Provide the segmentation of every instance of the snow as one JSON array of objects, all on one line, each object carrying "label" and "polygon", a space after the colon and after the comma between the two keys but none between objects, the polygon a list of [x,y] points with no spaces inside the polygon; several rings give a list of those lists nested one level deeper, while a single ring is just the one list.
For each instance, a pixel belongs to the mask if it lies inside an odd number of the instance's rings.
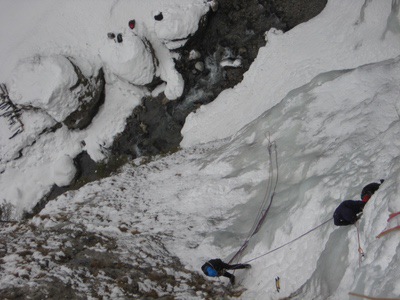
[{"label": "snow", "polygon": [[195,50],[191,50],[189,54],[189,60],[195,60],[201,57],[201,53],[199,51]]},{"label": "snow", "polygon": [[231,59],[227,59],[222,61],[221,61],[220,65],[223,67],[232,67],[236,68],[241,66],[242,63],[240,59],[230,60]]},{"label": "snow", "polygon": [[77,171],[72,158],[67,155],[63,155],[54,163],[53,176],[55,184],[61,187],[63,186],[67,186],[72,180],[75,176],[76,172]]},{"label": "snow", "polygon": [[[201,17],[207,13],[209,8],[200,2],[189,5],[180,5],[178,4],[169,8],[164,9],[162,12],[163,17],[162,21],[155,22],[154,26],[157,37],[161,40],[171,41],[179,39],[180,40],[184,40],[197,31],[198,27],[198,22],[195,22],[201,19]],[[184,24],[187,26],[182,26]]]},{"label": "snow", "polygon": [[45,111],[58,122],[62,121],[70,114],[78,108],[78,101],[75,95],[69,89],[76,84],[78,78],[71,63],[66,58],[61,56],[42,57],[36,56],[21,62],[12,73],[9,85],[9,95],[13,102],[20,105],[43,109]]},{"label": "snow", "polygon": [[[139,159],[129,163],[117,174],[64,194],[48,204],[9,244],[18,250],[29,246],[27,237],[34,236],[33,227],[45,230],[76,227],[117,240],[121,260],[137,265],[145,258],[154,269],[164,268],[179,280],[179,285],[163,287],[161,283],[148,278],[139,283],[140,288],[182,299],[203,299],[211,296],[203,290],[196,290],[183,279],[195,275],[206,260],[218,257],[228,261],[248,235],[272,179],[271,170],[277,172],[279,180],[271,208],[260,231],[252,237],[241,261],[245,262],[261,256],[252,262],[252,270],[236,271],[237,285],[246,288],[240,299],[354,299],[349,292],[384,298],[398,298],[400,294],[398,231],[376,240],[377,235],[386,228],[389,214],[400,211],[398,183],[400,179],[400,136],[399,97],[400,65],[399,2],[386,0],[358,1],[331,0],[320,15],[286,33],[271,30],[266,34],[267,42],[240,84],[222,93],[216,100],[189,116],[183,131],[183,149],[167,157],[155,157],[149,162]],[[107,72],[106,101],[91,125],[86,130],[71,132],[65,128],[45,134],[17,160],[13,160],[23,146],[29,145],[52,120],[46,115],[36,115],[33,124],[29,123],[25,131],[9,142],[6,130],[1,126],[1,181],[2,199],[13,200],[18,213],[33,206],[32,199],[39,199],[56,180],[61,186],[73,176],[72,158],[85,149],[96,161],[104,158],[104,149],[111,144],[113,136],[123,129],[127,116],[148,91],[122,80],[117,72]],[[123,29],[129,19],[135,18],[140,29],[139,15],[143,13],[145,26],[138,36],[146,36],[153,46],[160,64],[155,72],[167,81],[153,93],[165,90],[172,98],[179,95],[183,80],[174,68],[173,55],[159,38],[152,12],[166,10],[165,19],[176,14],[172,7],[181,7],[183,1],[145,2],[130,15],[128,7],[139,2],[117,1],[114,6],[100,1],[96,8],[110,28],[113,21]],[[361,246],[367,255],[359,264],[357,234],[355,226],[335,227],[332,221],[273,253],[264,255],[327,221],[339,203],[347,199],[359,199],[362,186],[381,178],[385,181],[366,206],[359,225]],[[87,24],[85,32],[76,36],[60,31],[61,38],[54,40],[52,51],[63,42],[70,42],[69,50],[91,59],[84,70],[91,75],[101,64],[99,52],[110,40]],[[31,39],[26,29],[28,23],[20,14],[17,19],[23,27],[15,26],[15,42],[0,47],[1,58],[12,53],[9,60],[2,60],[1,78],[9,78],[11,64],[32,51],[45,26],[36,24],[38,31]],[[42,277],[39,266],[48,258],[35,251],[36,261],[25,262],[19,254],[9,253],[2,258],[4,262],[0,278],[1,286],[17,286],[25,279],[14,274],[22,274],[33,279]],[[57,6],[44,0],[32,10],[31,22],[39,20],[44,12],[71,15],[72,6],[65,3]],[[80,290],[88,292],[89,288],[66,267],[53,262],[48,275],[75,282]],[[105,298],[123,297],[123,291],[115,284],[104,283],[100,288]],[[175,271],[163,263],[176,255],[188,272]],[[273,165],[266,146],[271,142],[276,144],[278,165]],[[49,238],[54,253],[65,253],[56,235]],[[199,17],[198,1],[185,1],[190,12]],[[82,1],[80,13],[92,10],[91,1]],[[281,292],[277,292],[274,285],[275,276],[281,277]],[[228,285],[228,280],[208,279],[216,285]],[[1,233],[8,237],[16,228],[4,228]],[[22,5],[12,2],[9,13]],[[30,275],[24,269],[28,263],[31,268]],[[1,22],[11,21],[6,13]],[[57,32],[57,25],[46,30]],[[100,24],[89,18],[95,28]],[[50,52],[42,44],[41,52]],[[16,47],[24,39],[24,46]],[[187,34],[179,32],[180,39]]]},{"label": "snow", "polygon": [[135,35],[131,35],[125,36],[124,34],[122,43],[117,42],[116,39],[110,39],[108,44],[104,48],[100,49],[100,55],[106,66],[110,71],[110,72],[135,85],[144,85],[149,83],[153,80],[155,73],[155,67],[150,49],[147,49],[142,39]]}]

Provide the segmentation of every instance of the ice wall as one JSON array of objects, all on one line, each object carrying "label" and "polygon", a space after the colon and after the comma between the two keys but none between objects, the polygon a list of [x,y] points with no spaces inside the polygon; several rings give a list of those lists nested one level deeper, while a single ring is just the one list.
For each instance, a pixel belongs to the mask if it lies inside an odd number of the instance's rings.
[{"label": "ice wall", "polygon": [[[245,299],[278,299],[284,296],[291,296],[295,299],[349,299],[348,292],[355,292],[371,296],[392,297],[399,296],[400,282],[394,280],[400,272],[398,265],[398,239],[395,235],[376,240],[377,235],[386,227],[386,220],[390,212],[400,211],[397,183],[399,170],[398,163],[400,152],[398,137],[400,131],[399,104],[397,100],[400,90],[398,83],[400,79],[400,57],[393,59],[349,70],[337,71],[320,74],[307,84],[290,92],[282,102],[245,127],[232,138],[231,147],[235,144],[237,156],[232,157],[233,153],[228,151],[225,160],[233,160],[232,164],[256,165],[265,159],[262,153],[266,151],[265,141],[268,136],[277,144],[279,163],[279,183],[272,207],[262,231],[252,239],[250,250],[241,260],[245,261],[254,258],[299,236],[329,219],[340,202],[347,199],[359,200],[362,187],[372,181],[382,178],[388,179],[367,205],[360,223],[361,244],[366,254],[365,260],[359,265],[358,255],[357,232],[355,226],[336,228],[332,222],[296,242],[254,262],[254,269],[242,279],[249,291]],[[228,230],[245,232],[243,219],[251,219],[256,216],[258,205],[235,207],[235,212],[240,215]],[[278,295],[272,281],[276,275],[281,278],[283,288]],[[227,257],[240,245],[240,241],[233,242],[230,247],[225,244]],[[260,201],[262,186],[253,196],[251,201]],[[235,175],[247,173],[246,168],[236,168]],[[222,235],[217,234],[220,245],[224,245]]]}]

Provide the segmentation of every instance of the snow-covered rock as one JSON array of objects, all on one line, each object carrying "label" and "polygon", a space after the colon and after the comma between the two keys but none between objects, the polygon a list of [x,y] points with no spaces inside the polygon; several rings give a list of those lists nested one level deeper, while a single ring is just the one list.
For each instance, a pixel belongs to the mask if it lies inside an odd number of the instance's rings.
[{"label": "snow-covered rock", "polygon": [[12,102],[21,110],[23,114],[30,110],[37,113],[47,114],[57,122],[63,122],[71,129],[82,129],[89,125],[101,102],[101,96],[104,91],[104,75],[101,69],[97,76],[85,77],[80,68],[69,59],[60,55],[54,55],[52,56],[36,56],[23,60],[14,71],[8,83],[9,87],[9,96]]},{"label": "snow-covered rock", "polygon": [[[194,3],[192,4],[184,4],[168,7],[161,12],[163,17],[161,21],[156,21],[154,26],[157,37],[164,42],[169,49],[176,49],[181,47],[185,44],[189,37],[195,33],[198,29],[199,21],[210,9],[210,4],[200,4]],[[155,14],[160,13],[158,10]],[[197,20],[197,22],[193,22],[193,20]]]},{"label": "snow-covered rock", "polygon": [[74,164],[74,160],[68,155],[62,155],[54,162],[53,167],[53,176],[55,184],[59,186],[60,187],[67,186],[72,180],[75,176],[77,171],[75,166]]},{"label": "snow-covered rock", "polygon": [[96,76],[85,77],[78,66],[74,65],[74,67],[79,79],[78,84],[73,89],[79,104],[78,108],[67,117],[63,122],[71,130],[77,129],[81,130],[85,128],[90,124],[97,113],[101,105],[103,104],[105,95],[105,78],[103,69],[99,70]]},{"label": "snow-covered rock", "polygon": [[70,90],[78,81],[78,77],[73,66],[66,57],[54,55],[56,56],[36,56],[23,60],[14,71],[9,82],[9,96],[14,103],[24,107],[30,107],[40,109],[47,113],[58,122],[63,121],[67,116],[78,108],[79,103],[75,93]]},{"label": "snow-covered rock", "polygon": [[136,85],[144,85],[150,83],[153,79],[155,75],[155,58],[148,42],[143,40],[138,36],[132,33],[122,34],[122,42],[120,43],[115,39],[110,39],[100,51],[100,55],[105,64],[106,68],[112,73],[124,80]]}]

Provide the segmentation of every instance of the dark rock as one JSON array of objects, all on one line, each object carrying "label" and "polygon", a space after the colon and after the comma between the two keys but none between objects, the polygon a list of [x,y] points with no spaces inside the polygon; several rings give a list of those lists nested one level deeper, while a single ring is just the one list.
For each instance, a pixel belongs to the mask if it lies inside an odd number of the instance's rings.
[{"label": "dark rock", "polygon": [[286,25],[285,31],[289,30],[301,23],[305,22],[309,20],[320,13],[324,9],[326,5],[327,0],[317,0],[303,1],[299,0],[295,1],[291,0],[273,0],[270,1],[275,13]]},{"label": "dark rock", "polygon": [[[47,203],[65,192],[78,189],[87,183],[107,177],[114,172],[124,164],[127,162],[127,158],[122,155],[112,155],[108,161],[97,163],[93,161],[86,151],[82,151],[74,160],[74,164],[77,169],[77,173],[73,181],[68,186],[60,187],[54,184],[49,193],[42,198],[30,211],[23,214],[23,219],[28,219],[33,217],[41,211],[45,207]],[[4,220],[1,214],[0,215],[0,220]],[[0,204],[0,212],[2,212],[2,207]]]},{"label": "dark rock", "polygon": [[156,21],[160,21],[163,20],[163,15],[160,11],[158,14],[154,16],[154,18]]},{"label": "dark rock", "polygon": [[[183,97],[178,101],[183,104],[186,115],[198,107],[197,105],[207,103],[215,99],[221,91],[234,86],[243,79],[243,74],[247,71],[257,55],[260,47],[266,45],[264,33],[273,27],[285,31],[289,30],[298,24],[308,20],[317,15],[326,6],[326,0],[296,1],[277,0],[273,1],[259,0],[220,0],[219,8],[215,13],[211,13],[207,16],[208,22],[204,29],[199,30],[180,51],[183,59],[177,62],[177,68],[185,80],[185,91]],[[192,72],[197,61],[186,59],[193,48],[201,52],[202,57],[206,57],[214,63],[208,65],[208,72]],[[218,67],[228,50],[232,59],[240,57],[242,62],[241,67],[234,71]],[[195,105],[188,105],[187,98],[194,94],[194,89],[198,95],[199,90],[208,95],[204,100],[196,101]],[[219,79],[210,83],[210,73]],[[182,121],[181,115],[178,120]]]},{"label": "dark rock", "polygon": [[143,104],[135,108],[133,114],[128,119],[125,129],[114,141],[111,151],[112,154],[117,156],[122,155],[127,155],[133,158],[144,155],[153,155],[167,152],[173,150],[178,146],[181,139],[180,130],[183,126],[172,118],[168,110],[170,102],[165,98],[164,94],[160,94],[157,98],[148,97],[143,99]]},{"label": "dark rock", "polygon": [[195,65],[195,69],[201,72],[204,71],[204,63],[199,61],[199,63],[198,61]]},{"label": "dark rock", "polygon": [[97,76],[93,78],[87,78],[83,75],[81,71],[76,65],[71,62],[73,65],[78,76],[78,83],[70,90],[80,89],[79,92],[78,100],[80,104],[77,110],[70,114],[63,122],[68,128],[72,130],[77,129],[81,130],[87,127],[91,122],[93,118],[97,113],[100,107],[104,103],[104,99],[105,95],[104,92],[105,84],[104,73],[102,69],[100,69]]}]

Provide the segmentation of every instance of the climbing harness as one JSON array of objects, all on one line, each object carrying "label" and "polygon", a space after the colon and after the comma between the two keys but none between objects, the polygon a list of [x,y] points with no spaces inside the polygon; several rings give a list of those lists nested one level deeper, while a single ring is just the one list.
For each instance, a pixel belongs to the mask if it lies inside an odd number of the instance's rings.
[{"label": "climbing harness", "polygon": [[276,189],[278,181],[278,170],[277,147],[275,142],[271,142],[268,136],[268,144],[269,168],[269,174],[268,179],[267,186],[264,198],[258,211],[257,217],[256,217],[252,227],[247,237],[237,252],[233,256],[229,261],[229,265],[230,264],[235,261],[239,261],[242,254],[247,247],[250,240],[260,229],[264,222],[272,204]]}]

